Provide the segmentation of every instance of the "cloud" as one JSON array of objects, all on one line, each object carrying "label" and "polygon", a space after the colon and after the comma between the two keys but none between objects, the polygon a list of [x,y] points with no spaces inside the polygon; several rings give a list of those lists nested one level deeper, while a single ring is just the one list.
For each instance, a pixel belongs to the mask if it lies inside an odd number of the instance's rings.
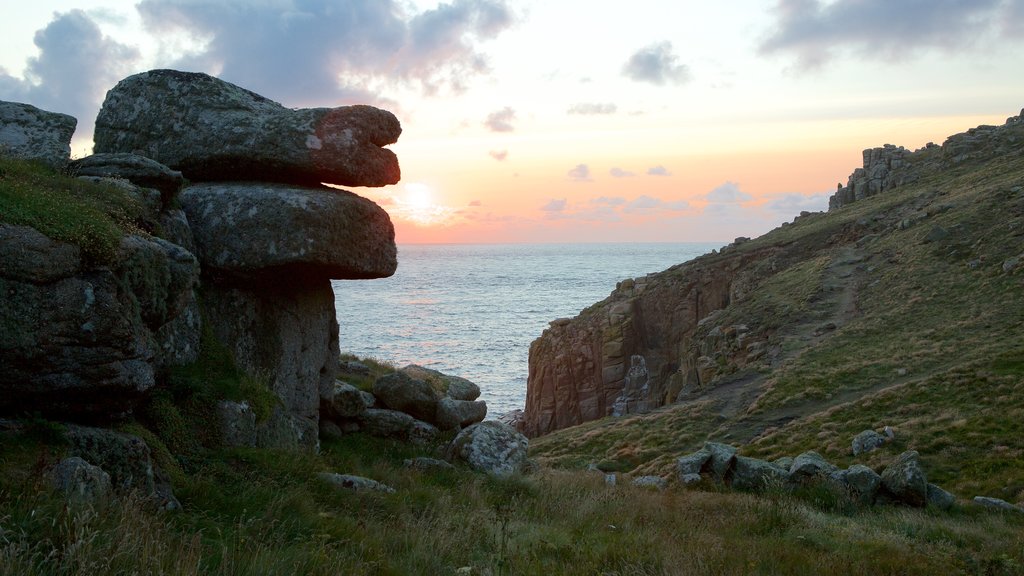
[{"label": "cloud", "polygon": [[573,115],[610,115],[617,113],[617,105],[613,103],[578,103],[568,108],[568,114]]},{"label": "cloud", "polygon": [[675,84],[684,84],[690,80],[690,75],[688,67],[682,64],[678,64],[678,58],[673,52],[671,43],[666,41],[642,48],[632,55],[623,67],[623,74],[634,81],[651,83],[656,85]]},{"label": "cloud", "polygon": [[671,174],[664,166],[658,165],[647,170],[647,175],[654,176],[670,176]]},{"label": "cloud", "polygon": [[582,182],[591,181],[590,172],[589,167],[585,164],[580,164],[567,172],[568,177],[573,180]]},{"label": "cloud", "polygon": [[594,204],[603,205],[617,206],[625,204],[627,202],[626,198],[622,197],[606,197],[602,196],[602,197],[591,199],[590,203]]},{"label": "cloud", "polygon": [[741,191],[738,184],[730,181],[728,181],[706,194],[703,198],[713,204],[729,204],[745,202],[754,199],[751,195]]},{"label": "cloud", "polygon": [[502,109],[491,113],[484,122],[484,125],[494,132],[510,132],[514,131],[514,127],[511,123],[515,120],[516,112],[510,107],[506,107]]},{"label": "cloud", "polygon": [[483,205],[481,201],[479,200],[473,200],[467,205],[470,207],[482,207]]},{"label": "cloud", "polygon": [[773,11],[777,21],[758,47],[762,54],[787,53],[795,55],[798,69],[818,69],[842,52],[850,51],[866,59],[889,62],[906,60],[925,50],[939,49],[950,53],[970,47],[994,31],[1008,37],[1020,36],[1024,13],[1021,0],[838,0],[826,3],[820,0],[779,0]]},{"label": "cloud", "polygon": [[79,120],[78,135],[91,133],[97,110],[107,90],[127,74],[141,55],[137,49],[119,43],[103,35],[98,25],[84,11],[75,9],[62,14],[55,14],[54,19],[44,28],[36,32],[34,42],[39,50],[39,55],[28,59],[24,79],[15,78],[0,68],[0,99],[26,102],[47,110],[70,114]]},{"label": "cloud", "polygon": [[684,200],[668,202],[650,196],[642,195],[625,205],[622,210],[624,213],[649,215],[661,212],[673,212],[687,210],[690,204]]},{"label": "cloud", "polygon": [[564,199],[552,199],[546,204],[540,208],[540,210],[551,213],[559,213],[563,212],[566,208],[567,204],[567,200],[563,198]]},{"label": "cloud", "polygon": [[507,159],[508,155],[508,150],[493,150],[488,153],[492,158],[498,161],[503,161]]},{"label": "cloud", "polygon": [[826,192],[824,193],[808,195],[796,193],[789,193],[781,195],[771,200],[765,204],[765,209],[771,212],[784,216],[791,216],[796,215],[803,211],[815,212],[827,210],[830,193]]},{"label": "cloud", "polygon": [[625,178],[634,177],[635,173],[628,171],[622,169],[617,167],[613,167],[609,172],[612,177],[619,178]]},{"label": "cloud", "polygon": [[184,35],[193,38],[202,47],[171,65],[209,72],[263,94],[297,105],[362,98],[389,85],[417,85],[426,95],[446,89],[459,93],[470,79],[489,72],[488,58],[479,46],[512,26],[516,19],[505,0],[454,0],[417,13],[398,0],[281,0],[262,2],[243,0],[143,0],[136,5],[148,32],[170,44]]}]

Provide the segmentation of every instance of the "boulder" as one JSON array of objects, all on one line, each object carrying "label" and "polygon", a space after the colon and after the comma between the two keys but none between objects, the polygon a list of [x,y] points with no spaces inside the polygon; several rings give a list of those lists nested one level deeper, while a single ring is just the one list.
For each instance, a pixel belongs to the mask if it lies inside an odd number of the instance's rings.
[{"label": "boulder", "polygon": [[394,114],[368,106],[350,106],[334,108],[290,109],[254,93],[209,75],[168,70],[154,70],[127,77],[108,92],[96,121],[94,150],[98,153],[135,152],[180,171],[192,181],[231,180],[277,181],[304,184],[322,182],[350,186],[381,186],[398,183],[401,174],[395,153],[382,147],[397,141],[402,129]]},{"label": "boulder", "polygon": [[464,378],[443,373],[436,370],[426,368],[418,365],[410,364],[400,370],[413,378],[422,380],[431,384],[436,390],[450,398],[456,400],[473,401],[478,399],[481,393],[480,388],[474,383]]},{"label": "boulder", "polygon": [[835,466],[826,461],[821,455],[813,451],[808,451],[799,455],[794,459],[789,471],[789,481],[797,484],[804,483],[818,479],[827,477],[838,469]]},{"label": "boulder", "polygon": [[663,490],[667,488],[667,481],[659,476],[648,475],[635,478],[631,481],[631,486],[646,488],[651,488],[659,490]]},{"label": "boulder", "polygon": [[855,437],[852,442],[852,451],[853,455],[858,455],[872,451],[884,445],[887,441],[886,437],[873,430],[864,430]]},{"label": "boulder", "polygon": [[996,510],[1008,512],[1024,513],[1024,508],[1012,504],[1003,500],[996,498],[980,496],[976,496],[973,500],[974,503],[980,506]]},{"label": "boulder", "polygon": [[225,182],[192,185],[184,189],[179,197],[194,236],[197,256],[203,267],[243,277],[290,274],[297,272],[317,278],[364,279],[392,276],[397,266],[397,252],[394,241],[394,228],[387,213],[373,202],[349,192],[324,187],[314,188],[280,184]]},{"label": "boulder", "polygon": [[711,457],[711,452],[705,448],[696,452],[678,459],[676,467],[678,475],[682,478],[684,476],[696,474],[698,477]]},{"label": "boulder", "polygon": [[383,376],[377,379],[373,385],[373,394],[382,404],[391,409],[404,412],[418,419],[429,422],[434,422],[437,413],[438,393],[425,381],[413,378],[403,372],[397,371]]},{"label": "boulder", "polygon": [[527,460],[528,441],[526,437],[512,428],[496,421],[485,421],[464,429],[456,436],[448,447],[446,457],[449,461],[458,459],[465,462],[474,470],[498,476],[509,476],[523,471]]},{"label": "boulder", "polygon": [[712,477],[719,482],[724,482],[734,463],[737,450],[735,447],[721,443],[713,442],[706,442],[704,448],[710,455],[708,463]]},{"label": "boulder", "polygon": [[318,424],[319,428],[319,437],[321,441],[325,440],[338,441],[342,439],[345,433],[341,427],[333,421],[325,419],[321,419]]},{"label": "boulder", "polygon": [[688,473],[682,474],[679,477],[680,482],[685,486],[692,486],[698,484],[702,481],[702,475],[695,473]]},{"label": "boulder", "polygon": [[385,409],[368,409],[359,416],[358,421],[363,432],[374,436],[418,443],[427,443],[435,439],[439,433],[436,427],[424,422],[417,420],[405,412]]},{"label": "boulder", "polygon": [[122,178],[137,186],[159,190],[164,205],[169,204],[185,182],[181,172],[173,170],[162,164],[146,157],[130,153],[104,153],[92,155],[70,162],[68,167],[70,172],[78,177]]},{"label": "boulder", "polygon": [[425,445],[435,441],[439,434],[439,430],[431,424],[418,420],[414,420],[408,432],[408,439],[411,443]]},{"label": "boulder", "polygon": [[861,504],[869,505],[873,503],[878,492],[881,482],[881,478],[875,471],[868,467],[860,464],[853,464],[845,471],[844,480],[852,496]]},{"label": "boulder", "polygon": [[108,474],[115,490],[134,490],[158,503],[163,509],[180,509],[180,505],[173,494],[169,480],[159,469],[155,468],[151,459],[150,449],[142,439],[136,436],[105,429],[71,425],[66,429],[66,436],[71,447],[70,452],[72,456],[76,456],[99,467]]},{"label": "boulder", "polygon": [[735,456],[735,464],[731,478],[731,485],[734,489],[750,491],[762,491],[776,486],[780,487],[786,482],[788,471],[772,463],[749,457]]},{"label": "boulder", "polygon": [[69,501],[76,503],[85,503],[94,504],[100,502],[109,497],[112,491],[111,477],[99,467],[91,464],[79,457],[70,457],[62,460],[55,465],[50,473],[51,482],[54,488],[64,494]]},{"label": "boulder", "polygon": [[78,121],[69,115],[45,111],[28,104],[0,101],[0,156],[39,161],[59,170],[67,164],[70,157],[70,142]]},{"label": "boulder", "polygon": [[333,388],[338,361],[338,328],[334,305],[334,295],[328,279],[313,279],[293,276],[237,284],[213,281],[205,283],[202,302],[203,316],[215,338],[230,351],[238,367],[251,377],[264,383],[280,400],[267,421],[260,424],[257,436],[258,447],[298,447],[314,451],[318,441],[318,422],[321,397]]},{"label": "boulder", "polygon": [[925,474],[918,461],[919,455],[917,451],[906,451],[899,456],[883,470],[881,477],[883,488],[897,500],[908,505],[916,507],[923,507],[927,504],[928,484]]},{"label": "boulder", "polygon": [[321,396],[320,412],[321,416],[336,420],[351,418],[356,418],[374,405],[375,400],[372,394],[360,390],[351,385],[341,381],[335,381],[330,394],[326,396]]},{"label": "boulder", "polygon": [[438,400],[434,421],[440,430],[448,430],[468,426],[483,421],[487,413],[487,407],[485,401],[477,401],[455,400],[449,397],[445,397]]},{"label": "boulder", "polygon": [[319,479],[335,487],[358,492],[369,491],[373,491],[387,493],[395,493],[394,489],[382,483],[368,478],[352,475],[323,472],[317,475]]},{"label": "boulder", "polygon": [[122,241],[117,263],[110,267],[91,267],[82,261],[78,248],[51,240],[29,227],[0,225],[0,313],[0,366],[0,410],[35,411],[57,417],[118,416],[129,410],[136,399],[155,384],[154,367],[161,365],[161,345],[154,334],[186,309],[199,273],[192,256],[180,248],[160,239],[127,235]]},{"label": "boulder", "polygon": [[934,484],[929,483],[927,486],[927,505],[936,507],[941,510],[950,510],[956,503],[956,497],[952,494]]},{"label": "boulder", "polygon": [[220,439],[223,446],[236,447],[255,447],[257,435],[256,418],[255,414],[247,402],[225,401],[218,402],[217,410],[220,421]]}]

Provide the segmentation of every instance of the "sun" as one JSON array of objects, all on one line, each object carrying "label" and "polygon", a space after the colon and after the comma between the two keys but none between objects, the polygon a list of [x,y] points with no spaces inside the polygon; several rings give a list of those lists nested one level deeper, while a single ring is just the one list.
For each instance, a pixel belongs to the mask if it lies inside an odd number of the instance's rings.
[{"label": "sun", "polygon": [[421,226],[427,226],[443,224],[452,217],[453,209],[436,203],[433,190],[426,184],[416,182],[406,184],[404,197],[395,200],[398,207],[398,215],[403,219]]},{"label": "sun", "polygon": [[406,203],[412,210],[423,212],[428,211],[433,205],[433,195],[431,190],[427,185],[420,183],[410,183],[405,186],[406,196]]}]

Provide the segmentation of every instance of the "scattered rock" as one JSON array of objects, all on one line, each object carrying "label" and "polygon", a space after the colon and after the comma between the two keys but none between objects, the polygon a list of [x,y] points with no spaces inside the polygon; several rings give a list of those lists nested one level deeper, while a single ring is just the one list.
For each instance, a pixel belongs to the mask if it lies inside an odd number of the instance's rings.
[{"label": "scattered rock", "polygon": [[388,408],[406,413],[418,419],[429,422],[434,422],[436,418],[439,395],[430,384],[423,380],[413,378],[404,372],[398,371],[383,376],[377,379],[373,386],[373,395]]},{"label": "scattered rock", "polygon": [[659,490],[663,490],[667,488],[667,480],[658,476],[648,475],[635,478],[632,480],[631,485],[636,487],[653,488]]},{"label": "scattered rock", "polygon": [[358,420],[362,431],[373,436],[408,441],[413,435],[417,420],[410,415],[400,411],[384,409],[368,409],[360,415]]},{"label": "scattered rock", "polygon": [[857,435],[852,442],[852,451],[854,456],[858,455],[876,450],[882,446],[887,442],[887,438],[881,434],[873,430],[865,430]]},{"label": "scattered rock", "polygon": [[334,441],[338,441],[342,439],[345,433],[341,426],[330,420],[321,418],[318,424],[319,428],[319,437],[321,441],[327,440]]},{"label": "scattered rock", "polygon": [[719,482],[724,482],[734,462],[737,450],[735,447],[717,442],[706,442],[704,448],[710,455],[708,463],[709,471],[714,479]]},{"label": "scattered rock", "polygon": [[31,105],[0,100],[0,156],[40,161],[56,169],[62,169],[68,162],[70,155],[70,142],[78,121],[69,115],[45,111]]},{"label": "scattered rock", "polygon": [[1004,273],[1011,273],[1019,267],[1021,260],[1021,256],[1017,256],[1008,259],[1004,261],[1002,265],[1002,269]]},{"label": "scattered rock", "polygon": [[360,390],[351,385],[341,381],[335,381],[330,394],[325,397],[321,396],[321,405],[320,410],[321,416],[336,420],[348,418],[356,418],[374,405],[375,399],[372,394]]},{"label": "scattered rock", "polygon": [[948,510],[954,506],[956,502],[956,497],[952,494],[934,484],[929,483],[927,486],[927,505],[936,507],[941,510]]},{"label": "scattered rock", "polygon": [[353,475],[323,472],[318,474],[319,479],[335,487],[358,492],[367,491],[373,491],[387,493],[396,493],[393,488],[377,481],[367,478]]},{"label": "scattered rock", "polygon": [[611,487],[615,487],[617,483],[617,475],[614,473],[606,473],[605,476],[605,485]]},{"label": "scattered rock", "polygon": [[371,373],[370,367],[362,362],[355,360],[344,360],[339,363],[339,371],[344,374],[350,374],[360,376],[369,376]]},{"label": "scattered rock", "polygon": [[423,471],[438,470],[450,470],[455,469],[453,465],[446,461],[427,457],[416,457],[416,458],[404,460],[403,465],[407,468]]},{"label": "scattered rock", "polygon": [[927,504],[928,484],[925,474],[918,461],[919,455],[917,451],[908,451],[903,453],[887,466],[881,475],[883,487],[898,500],[911,506],[923,507]]},{"label": "scattered rock", "polygon": [[445,397],[438,400],[434,421],[440,430],[449,430],[468,426],[484,420],[487,412],[486,402],[480,401],[455,400],[449,397]]},{"label": "scattered rock", "polygon": [[731,484],[734,489],[750,491],[761,491],[776,486],[782,486],[787,479],[788,471],[772,463],[757,459],[741,456],[736,456],[731,478]]},{"label": "scattered rock", "polygon": [[830,476],[833,472],[837,471],[837,467],[826,461],[819,453],[812,451],[807,451],[797,456],[794,460],[789,470],[789,480],[794,483],[805,483]]},{"label": "scattered rock", "polygon": [[169,203],[186,181],[180,172],[173,170],[151,159],[131,153],[92,154],[69,163],[69,171],[77,176],[84,176],[104,178],[122,178],[137,186],[158,190],[165,205]]},{"label": "scattered rock", "polygon": [[458,459],[464,461],[475,470],[499,476],[506,476],[522,472],[527,459],[528,439],[507,425],[494,421],[484,421],[462,430],[453,440],[447,450],[446,459],[451,460]]},{"label": "scattered rock", "polygon": [[881,478],[875,471],[868,467],[860,464],[854,464],[845,471],[844,481],[851,493],[859,503],[869,505],[873,503],[881,485]]},{"label": "scattered rock", "polygon": [[795,458],[788,456],[783,456],[773,461],[772,463],[788,471],[791,468]]},{"label": "scattered rock", "polygon": [[980,496],[975,496],[972,502],[984,507],[1002,511],[1011,512],[1024,513],[1024,508],[1009,503],[1003,500],[996,498]]},{"label": "scattered rock", "polygon": [[931,243],[940,242],[946,239],[950,236],[950,232],[941,226],[936,225],[931,228],[928,234],[924,237],[923,242],[926,243]]},{"label": "scattered rock", "polygon": [[260,180],[307,184],[323,182],[349,186],[381,186],[398,183],[401,175],[395,153],[381,147],[396,142],[402,130],[394,114],[368,106],[306,109],[290,109],[247,90],[205,74],[163,70],[153,70],[125,78],[109,91],[96,120],[95,149],[96,153],[136,152],[180,171],[192,181],[229,180]]},{"label": "scattered rock", "polygon": [[481,393],[480,388],[474,383],[464,378],[446,374],[436,370],[430,369],[417,365],[408,365],[400,370],[414,379],[422,380],[430,384],[440,393],[454,400],[474,401],[478,399]]},{"label": "scattered rock", "polygon": [[696,452],[678,459],[676,467],[678,475],[681,477],[695,474],[699,476],[711,457],[711,453],[706,447]]},{"label": "scattered rock", "polygon": [[224,446],[233,447],[255,447],[257,438],[256,417],[248,403],[244,401],[238,402],[225,400],[220,402],[217,407],[221,428],[221,442]]},{"label": "scattered rock", "polygon": [[682,474],[679,477],[680,482],[685,486],[689,487],[698,484],[702,481],[702,475],[695,473],[688,473]]},{"label": "scattered rock", "polygon": [[91,464],[79,457],[70,457],[62,460],[52,468],[50,475],[51,481],[55,489],[65,494],[68,500],[77,503],[85,503],[94,504],[102,501],[111,495],[112,487],[110,476],[99,467]]}]

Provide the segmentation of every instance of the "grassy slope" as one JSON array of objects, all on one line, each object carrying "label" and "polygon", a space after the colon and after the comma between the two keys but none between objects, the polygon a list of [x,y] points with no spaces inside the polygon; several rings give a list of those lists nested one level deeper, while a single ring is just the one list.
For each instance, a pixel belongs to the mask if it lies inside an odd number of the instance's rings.
[{"label": "grassy slope", "polygon": [[[707,399],[668,407],[649,415],[599,421],[537,439],[531,452],[546,464],[570,468],[607,459],[637,472],[671,475],[674,458],[694,449],[709,437],[742,444],[741,453],[773,459],[814,448],[839,464],[851,464],[850,439],[864,428],[895,427],[899,441],[864,461],[880,466],[904,449],[918,449],[933,480],[965,497],[984,494],[1018,502],[1024,498],[1024,272],[1004,273],[1001,263],[1024,252],[1024,157],[1020,154],[931,174],[915,184],[853,204],[828,215],[808,217],[734,249],[751,251],[767,245],[794,246],[811,237],[824,240],[799,263],[765,281],[750,297],[727,308],[720,323],[771,324],[784,309],[791,318],[772,339],[785,352],[783,361],[752,377],[753,400],[723,416],[720,404]],[[800,317],[825,322],[829,298],[838,299],[826,287],[831,281],[822,262],[851,256],[864,259],[844,282],[854,294],[855,312],[826,337],[814,338],[798,325]],[[951,232],[944,240],[924,241],[936,226]]]}]

